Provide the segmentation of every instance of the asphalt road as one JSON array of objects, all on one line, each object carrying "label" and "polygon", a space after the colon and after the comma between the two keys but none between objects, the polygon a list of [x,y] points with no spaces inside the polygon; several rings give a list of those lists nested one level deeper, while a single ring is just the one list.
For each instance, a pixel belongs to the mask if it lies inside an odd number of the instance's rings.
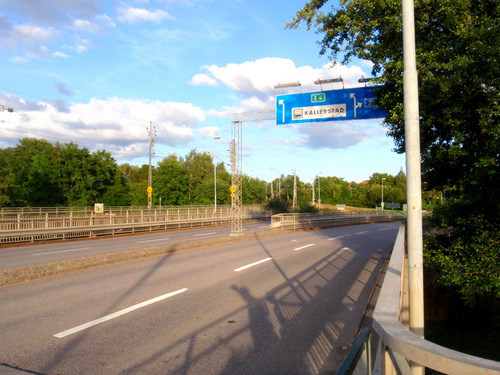
[{"label": "asphalt road", "polygon": [[[177,243],[228,236],[231,231],[231,226],[221,226],[208,228],[197,228],[186,230],[176,230],[160,232],[151,232],[140,234],[113,237],[75,240],[59,242],[55,241],[51,242],[17,246],[4,246],[0,248],[0,270],[48,263],[58,261],[78,258],[140,248],[156,246],[163,246]],[[244,223],[243,228],[244,233],[264,231],[270,227],[270,222]]]},{"label": "asphalt road", "polygon": [[260,374],[321,374],[334,373],[347,353],[363,314],[383,261],[394,243],[399,225],[395,223],[339,227],[315,231],[298,232],[252,239],[87,270],[0,288],[0,365],[0,372],[18,368],[37,374]]}]

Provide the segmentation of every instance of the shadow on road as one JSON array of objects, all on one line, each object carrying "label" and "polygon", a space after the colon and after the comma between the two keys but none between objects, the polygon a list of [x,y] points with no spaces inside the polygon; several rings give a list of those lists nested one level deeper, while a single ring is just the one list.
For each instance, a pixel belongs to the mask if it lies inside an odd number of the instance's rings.
[{"label": "shadow on road", "polygon": [[[110,313],[115,312],[117,307],[124,300],[136,290],[147,280],[152,277],[155,272],[160,269],[175,252],[176,248],[173,248],[168,254],[161,257],[159,259],[151,268],[124,293],[109,305],[105,311],[99,312],[99,316],[105,316]],[[41,372],[44,374],[46,373],[50,373],[50,370],[57,367],[58,363],[63,361],[72,356],[72,352],[76,352],[79,346],[82,345],[85,340],[87,334],[84,330],[83,332],[68,340],[68,341],[56,356],[52,357],[43,367]]]},{"label": "shadow on road", "polygon": [[[109,349],[117,351],[117,357],[136,354],[135,365],[117,373],[124,374],[184,375],[191,374],[237,374],[254,375],[334,374],[347,353],[363,315],[385,257],[389,255],[390,247],[377,247],[375,238],[368,239],[354,248],[347,247],[347,242],[339,239],[331,243],[331,251],[301,272],[293,273],[289,265],[279,263],[265,244],[265,240],[255,234],[255,240],[264,255],[270,258],[276,273],[283,281],[274,288],[263,291],[243,277],[238,277],[226,287],[223,293],[225,297],[237,295],[238,299],[233,307],[226,309],[208,324],[197,326],[180,338],[173,340],[167,336],[156,338],[165,342],[162,348],[151,354],[119,353],[119,347]],[[89,332],[83,331],[69,339],[44,364],[41,373],[49,374],[86,350],[84,345],[92,345]],[[173,254],[174,249],[171,254],[161,257],[126,291],[108,304],[105,311],[99,311],[98,317],[117,311],[122,302],[162,268]],[[324,236],[321,231],[316,233],[318,237]],[[130,339],[134,340],[132,326]],[[103,363],[102,374],[107,373]]]},{"label": "shadow on road", "polygon": [[[238,374],[253,375],[334,374],[346,355],[358,328],[384,259],[388,255],[390,248],[379,248],[371,253],[358,249],[336,246],[330,254],[293,277],[289,277],[273,258],[274,266],[284,279],[283,283],[260,298],[254,295],[249,286],[230,286],[245,303],[244,307],[235,310],[200,329],[195,330],[184,338],[170,343],[150,357],[145,358],[126,372],[132,374],[147,373],[150,364],[163,359],[185,347],[182,365],[167,374]],[[217,340],[208,348],[202,345],[196,347],[206,333],[232,324],[234,328],[220,332]],[[222,370],[206,368],[204,364],[212,356],[228,358]],[[252,347],[244,347],[239,343],[250,334]],[[257,240],[266,256],[273,256],[256,234]],[[242,324],[242,315],[246,310],[247,320]]]}]

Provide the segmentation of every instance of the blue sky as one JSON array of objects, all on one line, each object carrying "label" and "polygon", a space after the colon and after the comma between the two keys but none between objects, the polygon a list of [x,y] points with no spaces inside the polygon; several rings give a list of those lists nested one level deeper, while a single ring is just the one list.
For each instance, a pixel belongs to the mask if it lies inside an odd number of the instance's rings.
[{"label": "blue sky", "polygon": [[[356,60],[347,66],[333,65],[327,56],[320,56],[317,42],[322,36],[304,28],[285,30],[284,26],[305,4],[305,0],[36,0],[0,0],[0,52],[3,64],[0,70],[0,106],[13,108],[15,113],[0,112],[0,147],[14,147],[20,138],[33,137],[55,142],[74,142],[93,151],[99,149],[109,151],[118,162],[139,165],[148,163],[148,127],[151,121],[156,131],[153,164],[172,154],[184,156],[192,150],[215,153],[218,158],[228,163],[233,114],[275,109],[276,83],[301,81],[303,92],[320,91],[314,80],[343,76],[345,88],[361,86],[357,81],[362,76],[370,76],[370,63]],[[405,165],[404,155],[393,153],[394,144],[379,120],[345,121],[278,126],[272,121],[244,122],[242,130],[243,173],[268,181],[280,174],[289,175],[295,168],[302,181],[311,182],[316,175],[341,177],[348,181],[361,182],[374,173],[397,174]],[[323,89],[341,88],[341,84],[330,84]],[[299,93],[298,88],[290,88],[285,94]],[[331,0],[326,6],[336,5]]]}]

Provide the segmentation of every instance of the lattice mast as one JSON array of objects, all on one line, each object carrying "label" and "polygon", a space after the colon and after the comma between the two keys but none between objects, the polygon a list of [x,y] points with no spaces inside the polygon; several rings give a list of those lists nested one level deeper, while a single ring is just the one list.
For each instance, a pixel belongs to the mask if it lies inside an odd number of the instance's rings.
[{"label": "lattice mast", "polygon": [[241,235],[243,232],[242,226],[243,218],[242,195],[242,122],[252,122],[270,120],[275,120],[275,109],[271,110],[267,110],[250,112],[233,113],[231,145],[231,161],[232,181],[231,192],[231,206],[232,212],[231,235]]},{"label": "lattice mast", "polygon": [[242,125],[241,121],[232,121],[231,152],[231,158],[232,183],[231,190],[231,209],[232,213],[231,222],[231,235],[241,235],[243,232],[242,223],[243,219],[242,198]]}]

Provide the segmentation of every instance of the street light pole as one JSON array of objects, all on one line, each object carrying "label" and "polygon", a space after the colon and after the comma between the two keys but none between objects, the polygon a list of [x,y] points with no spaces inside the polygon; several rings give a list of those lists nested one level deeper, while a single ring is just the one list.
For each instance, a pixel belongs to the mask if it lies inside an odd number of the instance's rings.
[{"label": "street light pole", "polygon": [[384,187],[383,189],[384,185],[384,180],[386,180],[386,178],[382,178],[382,182],[381,197],[381,203],[382,213],[384,210]]},{"label": "street light pole", "polygon": [[155,134],[156,136],[156,131],[152,124],[152,122],[150,122],[148,133],[149,137],[149,156],[148,177],[148,185],[147,189],[148,199],[148,209],[152,209],[152,194],[153,190],[152,183],[152,156],[153,154],[152,149],[154,145],[154,140],[153,138]]},{"label": "street light pole", "polygon": [[[407,173],[407,203],[408,207],[407,234],[409,301],[409,328],[419,337],[424,337],[424,308],[423,273],[423,248],[422,215],[421,186],[419,110],[418,89],[418,79],[416,63],[414,0],[402,0],[403,46],[404,71],[403,78],[404,104],[405,145]],[[416,363],[411,363],[412,375],[424,374],[424,367]]]},{"label": "street light pole", "polygon": [[296,208],[297,206],[297,182],[296,169],[294,169],[294,182],[293,199],[293,208]]},{"label": "street light pole", "polygon": [[214,167],[214,213],[218,212],[217,211],[217,187],[216,168],[216,140],[220,139],[220,136],[216,136],[215,138],[214,136],[214,153],[213,157]]},{"label": "street light pole", "polygon": [[[321,190],[320,181],[320,177],[318,174],[318,197],[319,195],[318,202],[318,208],[321,208]],[[319,174],[323,173],[324,172],[319,172]]]}]

